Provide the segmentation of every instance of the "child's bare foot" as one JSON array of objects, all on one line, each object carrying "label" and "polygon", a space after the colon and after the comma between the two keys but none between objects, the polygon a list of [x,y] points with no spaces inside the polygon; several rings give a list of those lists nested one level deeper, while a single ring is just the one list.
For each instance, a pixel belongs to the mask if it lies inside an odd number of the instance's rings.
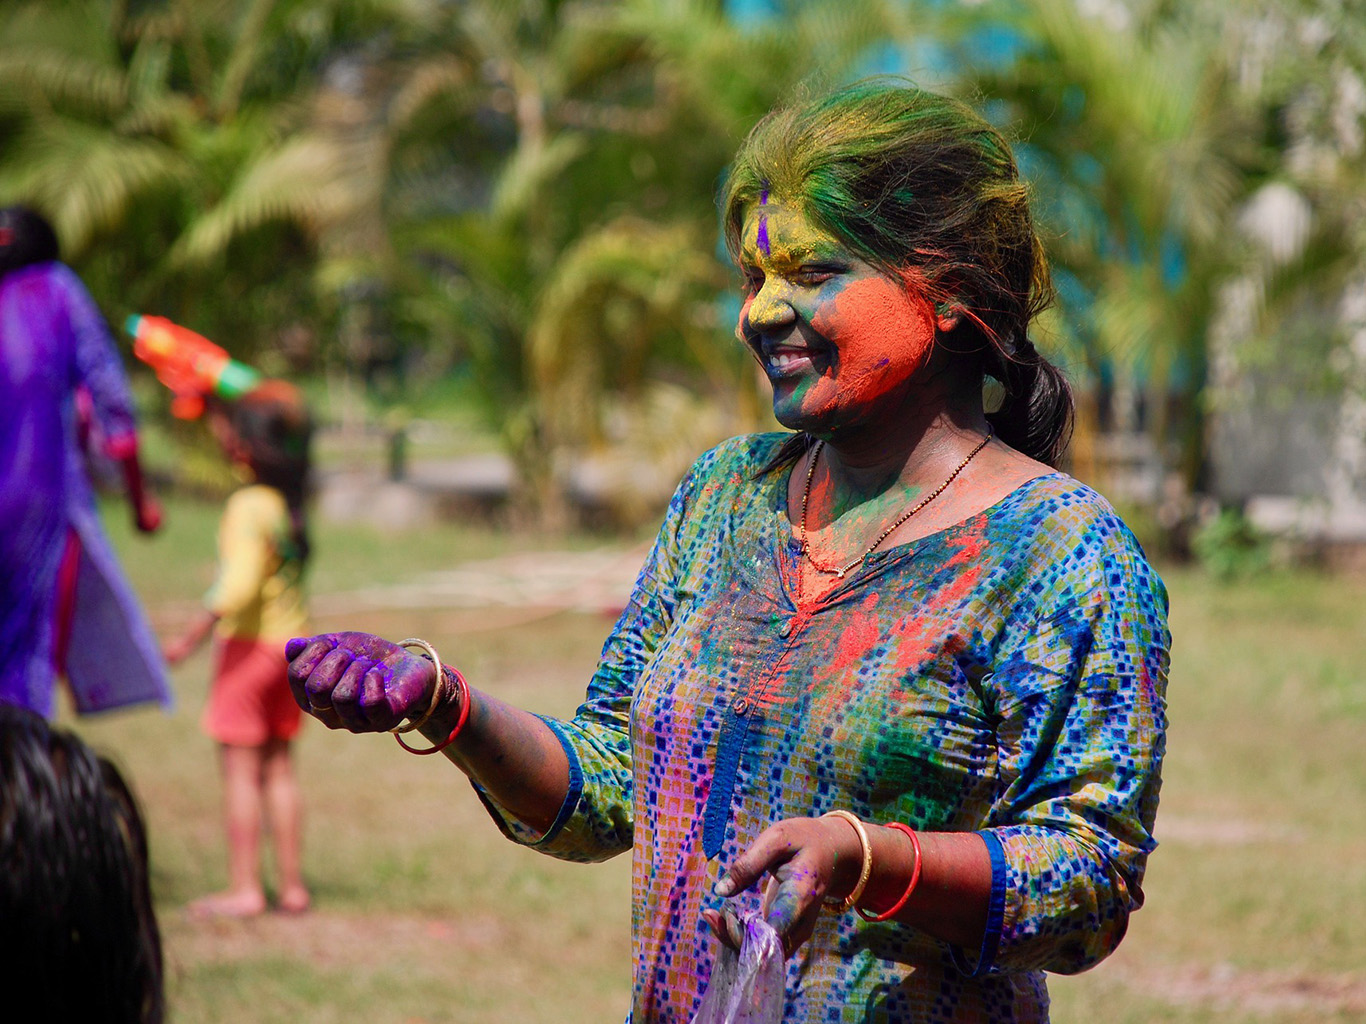
[{"label": "child's bare foot", "polygon": [[301,914],[307,912],[310,907],[310,895],[307,889],[300,887],[281,890],[277,900],[277,909],[280,913],[289,914]]},{"label": "child's bare foot", "polygon": [[202,897],[187,905],[187,913],[193,918],[202,920],[219,917],[242,918],[253,917],[264,913],[266,906],[265,894],[260,891],[239,892],[231,890]]}]

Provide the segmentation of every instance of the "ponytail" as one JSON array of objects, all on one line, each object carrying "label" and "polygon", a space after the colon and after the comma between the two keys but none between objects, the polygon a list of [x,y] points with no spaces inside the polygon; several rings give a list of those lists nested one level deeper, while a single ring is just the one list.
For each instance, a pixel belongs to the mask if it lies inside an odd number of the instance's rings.
[{"label": "ponytail", "polygon": [[994,365],[988,372],[1002,383],[1006,395],[999,409],[987,415],[988,422],[1001,440],[1027,456],[1056,468],[1071,437],[1074,408],[1071,386],[1062,372],[1042,356],[1027,337],[1021,335],[1013,353],[1006,355],[993,346]]}]

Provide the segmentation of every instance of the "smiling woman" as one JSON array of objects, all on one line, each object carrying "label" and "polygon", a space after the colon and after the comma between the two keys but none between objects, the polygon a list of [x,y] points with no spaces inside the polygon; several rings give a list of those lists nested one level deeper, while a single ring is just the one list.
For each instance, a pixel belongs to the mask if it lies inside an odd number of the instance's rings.
[{"label": "smiling woman", "polygon": [[[776,417],[793,432],[734,438],[702,456],[682,483],[577,714],[566,722],[518,711],[471,687],[455,672],[371,635],[344,632],[290,641],[295,699],[332,729],[390,730],[407,718],[470,779],[507,837],[572,861],[633,853],[634,1023],[691,1021],[723,948],[765,918],[787,955],[781,1005],[764,1016],[791,1022],[1043,1022],[1049,1013],[1043,971],[1081,971],[1112,952],[1141,901],[1165,744],[1166,592],[1130,533],[1101,496],[1052,468],[1065,445],[1072,407],[1065,379],[1033,349],[1027,327],[1049,299],[1047,268],[1009,146],[966,106],[896,81],[873,80],[773,113],[757,126],[735,160],[724,204],[728,240],[747,283],[737,334],[772,380]],[[995,413],[983,408],[984,377],[1000,381],[1007,397]]]}]

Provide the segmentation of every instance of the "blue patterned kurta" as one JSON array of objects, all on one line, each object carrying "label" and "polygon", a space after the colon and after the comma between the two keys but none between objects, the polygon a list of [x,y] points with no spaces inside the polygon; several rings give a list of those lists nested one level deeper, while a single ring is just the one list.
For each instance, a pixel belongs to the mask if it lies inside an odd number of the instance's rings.
[{"label": "blue patterned kurta", "polygon": [[[1165,726],[1164,695],[1169,646],[1165,590],[1131,534],[1101,496],[1062,473],[1031,480],[990,508],[947,530],[874,554],[836,589],[803,606],[794,599],[798,553],[786,512],[787,471],[761,473],[784,435],[735,438],[702,457],[677,491],[632,597],[608,641],[584,702],[571,722],[550,721],[569,754],[572,787],[556,823],[539,839],[491,804],[507,834],[567,860],[595,860],[633,850],[634,1024],[690,1021],[710,972],[716,944],[700,913],[723,902],[710,889],[724,869],[762,830],[781,819],[845,808],[872,822],[903,821],[920,830],[980,831],[992,856],[993,894],[984,948],[960,951],[905,924],[864,922],[853,913],[823,913],[813,938],[787,963],[787,1022],[1036,1022],[1048,1018],[1043,970],[1075,973],[1113,950],[1142,897],[1140,886],[1156,811]],[[743,910],[757,906],[759,893],[745,893]]]}]

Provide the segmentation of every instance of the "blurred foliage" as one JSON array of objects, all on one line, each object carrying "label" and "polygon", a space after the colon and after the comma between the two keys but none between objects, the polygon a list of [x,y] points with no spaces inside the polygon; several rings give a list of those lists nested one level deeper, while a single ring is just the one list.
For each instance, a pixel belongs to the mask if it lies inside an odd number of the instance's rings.
[{"label": "blurred foliage", "polygon": [[1223,508],[1211,516],[1196,529],[1192,538],[1192,547],[1198,561],[1219,581],[1230,582],[1257,577],[1271,565],[1271,547],[1269,539],[1258,530],[1240,509]]},{"label": "blurred foliage", "polygon": [[1342,343],[1336,303],[1363,271],[1366,20],[1348,16],[1346,0],[1011,0],[819,0],[766,3],[766,17],[736,17],[722,0],[13,0],[0,8],[0,202],[29,201],[53,217],[68,257],[116,324],[130,311],[170,315],[269,371],[353,377],[381,408],[456,370],[472,380],[487,422],[519,465],[528,503],[554,519],[565,458],[649,435],[636,427],[680,384],[726,411],[722,432],[763,424],[765,402],[746,356],[729,338],[731,272],[718,250],[714,196],[729,155],[750,126],[781,98],[881,70],[904,71],[928,86],[964,94],[1017,139],[1057,266],[1063,308],[1045,324],[1083,384],[1124,379],[1145,396],[1153,429],[1192,485],[1200,484],[1218,325],[1240,295],[1239,359],[1275,361],[1268,339],[1291,323],[1307,343],[1298,353],[1320,387],[1341,387],[1349,375],[1322,373]]},{"label": "blurred foliage", "polygon": [[[1145,399],[1153,430],[1192,489],[1204,484],[1206,420],[1219,350],[1214,340],[1222,319],[1240,356],[1252,357],[1288,326],[1313,335],[1317,344],[1296,349],[1302,385],[1321,367],[1341,340],[1331,308],[1306,321],[1301,317],[1310,295],[1331,305],[1366,267],[1362,212],[1366,163],[1361,137],[1366,104],[1366,27],[1337,0],[1190,0],[1186,2],[1025,0],[999,5],[1018,35],[1019,56],[1001,66],[979,69],[975,83],[1022,140],[1022,157],[1040,195],[1073,353],[1084,382],[1125,377]],[[1272,357],[1284,374],[1283,338]]]}]

